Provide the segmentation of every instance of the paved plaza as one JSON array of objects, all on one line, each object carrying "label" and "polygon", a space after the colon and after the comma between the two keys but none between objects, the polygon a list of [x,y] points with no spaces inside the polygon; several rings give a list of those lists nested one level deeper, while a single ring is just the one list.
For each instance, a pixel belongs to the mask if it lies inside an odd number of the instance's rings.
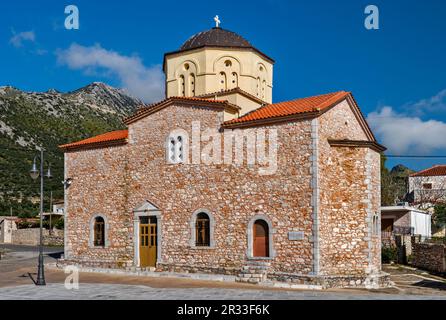
[{"label": "paved plaza", "polygon": [[320,291],[276,290],[258,290],[211,288],[154,288],[146,286],[138,285],[100,284],[83,284],[81,283],[78,290],[67,290],[63,284],[50,284],[45,287],[37,287],[34,285],[30,285],[0,289],[0,299],[4,299],[43,300],[47,299],[78,300],[113,300],[117,299],[124,300],[328,300],[371,300],[413,300],[417,299],[438,300],[446,299],[446,296],[428,296],[384,294],[377,294],[371,293],[367,294],[343,293],[339,293]]},{"label": "paved plaza", "polygon": [[[0,249],[9,250],[0,261],[0,300],[48,300],[52,299],[77,300],[133,300],[282,300],[413,300],[417,299],[430,300],[446,300],[446,282],[444,278],[437,277],[415,269],[396,266],[386,266],[385,271],[390,273],[395,286],[390,288],[376,290],[356,289],[303,290],[284,289],[221,281],[213,281],[187,278],[161,277],[85,272],[81,272],[79,276],[79,289],[66,289],[64,283],[67,276],[62,270],[47,267],[45,271],[47,286],[37,287],[32,283],[36,276],[37,248],[21,246],[7,246],[1,245]],[[53,264],[60,255],[61,248],[45,248],[45,260],[47,264]]]}]

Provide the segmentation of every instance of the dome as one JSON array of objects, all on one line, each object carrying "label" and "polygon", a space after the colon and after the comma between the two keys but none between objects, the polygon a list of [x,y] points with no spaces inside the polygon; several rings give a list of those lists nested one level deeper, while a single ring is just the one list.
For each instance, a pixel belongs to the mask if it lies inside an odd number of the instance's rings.
[{"label": "dome", "polygon": [[248,48],[253,48],[253,46],[245,39],[241,36],[235,33],[218,27],[215,27],[210,30],[198,33],[194,35],[190,38],[181,46],[180,51],[188,50],[205,46],[225,47]]}]

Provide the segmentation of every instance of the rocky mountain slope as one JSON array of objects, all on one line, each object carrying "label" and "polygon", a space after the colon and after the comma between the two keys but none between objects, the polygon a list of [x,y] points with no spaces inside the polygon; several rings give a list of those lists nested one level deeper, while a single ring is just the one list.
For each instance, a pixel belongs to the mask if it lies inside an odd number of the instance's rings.
[{"label": "rocky mountain slope", "polygon": [[[46,183],[46,196],[52,191],[55,198],[63,198],[63,190],[61,182],[63,178],[63,153],[58,149],[58,145],[117,129],[123,128],[122,118],[132,113],[142,102],[128,95],[123,91],[101,83],[93,83],[85,87],[68,93],[61,93],[55,90],[51,90],[42,93],[36,92],[25,92],[12,87],[0,87],[0,215],[9,214],[11,206],[14,214],[35,214],[37,206],[33,203],[39,191],[39,183],[30,180],[29,173],[33,158],[37,153],[36,148],[42,146],[47,150],[46,158],[51,164],[53,171],[54,178]],[[49,207],[48,200],[45,207]]]},{"label": "rocky mountain slope", "polygon": [[389,206],[394,205],[399,202],[407,201],[408,185],[408,176],[414,172],[414,171],[401,164],[394,166],[390,171],[384,166],[385,162],[385,158],[384,161],[381,168],[381,198],[383,206]]}]

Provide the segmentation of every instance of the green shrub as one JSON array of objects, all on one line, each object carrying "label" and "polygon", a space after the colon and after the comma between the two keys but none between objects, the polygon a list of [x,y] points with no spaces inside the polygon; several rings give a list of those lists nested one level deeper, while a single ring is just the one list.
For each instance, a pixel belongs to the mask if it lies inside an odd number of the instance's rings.
[{"label": "green shrub", "polygon": [[57,220],[55,224],[53,225],[57,228],[55,229],[63,230],[64,228],[64,219],[62,218],[58,220]]},{"label": "green shrub", "polygon": [[386,263],[395,262],[397,261],[397,248],[395,247],[383,247],[382,250],[382,263]]},{"label": "green shrub", "polygon": [[437,228],[441,228],[446,225],[446,204],[436,204],[434,208],[434,212],[432,216],[432,220],[433,226]]},{"label": "green shrub", "polygon": [[20,229],[24,229],[29,228],[31,227],[31,223],[30,223],[26,221],[21,221],[17,223],[17,228]]},{"label": "green shrub", "polygon": [[48,220],[44,220],[42,223],[43,228],[48,229],[50,229],[49,221]]},{"label": "green shrub", "polygon": [[429,241],[429,242],[436,243],[441,243],[439,244],[443,243],[446,244],[446,237],[432,237]]}]

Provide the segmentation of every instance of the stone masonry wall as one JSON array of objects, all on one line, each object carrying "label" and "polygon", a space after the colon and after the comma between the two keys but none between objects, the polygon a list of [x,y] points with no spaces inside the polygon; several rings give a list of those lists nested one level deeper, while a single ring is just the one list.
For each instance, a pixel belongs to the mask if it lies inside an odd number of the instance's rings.
[{"label": "stone masonry wall", "polygon": [[[66,158],[65,178],[72,178],[72,183],[65,193],[66,205],[65,228],[66,235],[65,252],[65,259],[72,259],[92,261],[96,264],[101,263],[112,266],[123,265],[131,265],[133,261],[133,247],[132,243],[133,225],[131,211],[127,205],[127,201],[128,157],[127,146],[112,147],[74,152],[64,154]],[[98,215],[104,217],[107,230],[106,239],[107,244],[105,248],[94,247],[91,241],[92,234],[90,228],[91,221]]]},{"label": "stone masonry wall", "polygon": [[[268,129],[277,129],[279,146],[278,157],[278,171],[272,175],[260,176],[258,165],[247,165],[246,160],[242,166],[218,164],[204,165],[205,164],[175,165],[165,164],[165,140],[172,128],[180,128],[186,130],[192,136],[191,131],[192,121],[199,119],[202,132],[208,128],[218,128],[221,122],[222,113],[214,111],[184,107],[170,107],[139,121],[131,126],[133,144],[130,152],[132,176],[138,177],[132,181],[129,205],[132,209],[146,199],[153,202],[163,211],[163,237],[162,262],[171,265],[179,265],[189,267],[197,266],[221,268],[241,268],[247,262],[248,222],[256,215],[263,215],[270,220],[274,230],[272,242],[276,258],[271,262],[270,271],[279,271],[308,273],[311,269],[311,234],[310,181],[309,144],[310,126],[308,121],[269,126]],[[215,222],[214,235],[215,245],[213,249],[194,248],[190,246],[191,231],[190,224],[193,212],[201,208],[206,209],[213,215]],[[291,231],[304,231],[304,241],[290,241],[287,234]]]},{"label": "stone masonry wall", "polygon": [[401,213],[395,213],[394,226],[403,227],[411,227],[411,212],[405,212]]},{"label": "stone masonry wall", "polygon": [[[169,133],[174,129],[183,129],[191,135],[192,121],[199,119],[202,132],[208,128],[218,128],[221,122],[222,112],[206,108],[179,107],[171,106],[130,125],[130,145],[119,147],[67,153],[67,176],[74,179],[67,195],[67,228],[71,253],[66,259],[110,261],[119,260],[121,264],[131,264],[133,257],[133,210],[146,200],[155,204],[162,211],[162,235],[160,268],[175,268],[179,270],[239,270],[247,263],[248,223],[256,215],[265,216],[273,226],[273,248],[275,257],[270,266],[271,271],[307,273],[312,271],[312,237],[310,167],[310,121],[305,121],[268,126],[278,130],[279,151],[278,156],[278,171],[273,175],[259,176],[259,165],[200,164],[166,164],[165,145]],[[199,209],[205,209],[211,213],[215,220],[214,235],[215,246],[211,248],[197,248],[190,245],[192,214]],[[99,212],[104,215],[109,224],[109,246],[105,248],[92,248],[88,245],[90,219]],[[302,231],[305,239],[298,241],[287,240],[289,231]]]},{"label": "stone masonry wall", "polygon": [[319,249],[320,253],[320,272],[325,275],[340,274],[349,274],[362,275],[381,271],[380,252],[380,237],[379,232],[372,235],[372,215],[379,212],[380,202],[380,154],[367,148],[349,147],[331,147],[326,139],[368,140],[363,130],[357,121],[347,101],[343,102],[320,117],[319,142],[320,186],[320,210],[319,217],[320,231],[319,235],[320,241]]},{"label": "stone masonry wall", "polygon": [[[381,217],[380,213],[381,203],[381,154],[371,149],[368,149],[368,165],[371,178],[369,186],[369,193],[367,194],[368,208],[368,216],[367,220],[368,224],[369,242],[369,265],[365,273],[378,273],[382,271],[381,256],[381,248],[382,244],[381,237]],[[377,215],[378,219],[377,228],[373,233],[372,220],[373,215]]]},{"label": "stone masonry wall", "polygon": [[[34,246],[40,243],[40,228],[30,228],[28,229],[18,229],[12,231],[12,244],[30,245]],[[52,245],[63,246],[64,234],[62,230],[53,230],[53,232],[50,236],[49,230],[45,229],[43,231],[43,241],[44,245]]]},{"label": "stone masonry wall", "polygon": [[412,243],[412,264],[417,267],[431,271],[442,273],[446,273],[446,246],[442,244],[420,243]]},{"label": "stone masonry wall", "polygon": [[[346,102],[321,117],[319,144],[320,188],[320,248],[315,252],[313,228],[312,181],[314,147],[312,143],[312,120],[306,120],[270,125],[266,129],[278,129],[278,169],[273,175],[259,175],[259,164],[249,165],[245,161],[243,165],[229,164],[168,164],[166,160],[166,143],[169,133],[175,129],[182,129],[191,136],[192,121],[200,121],[201,133],[208,128],[219,128],[223,118],[223,112],[208,108],[184,106],[170,106],[129,125],[129,144],[122,146],[66,153],[66,178],[72,178],[72,184],[66,192],[66,230],[67,234],[66,259],[92,265],[129,266],[133,265],[134,249],[133,210],[146,201],[155,204],[161,211],[160,259],[157,265],[159,270],[229,273],[235,274],[251,263],[248,250],[248,224],[255,217],[263,217],[272,224],[272,259],[268,260],[268,276],[279,279],[283,275],[309,275],[315,273],[314,256],[319,255],[322,274],[363,276],[370,266],[380,267],[377,257],[379,242],[370,237],[370,215],[379,208],[379,155],[366,149],[346,148],[331,148],[326,141],[327,137],[336,138],[342,135],[354,140],[365,140]],[[203,208],[214,217],[214,248],[198,248],[191,245],[191,220],[194,212]],[[107,232],[105,249],[91,247],[90,222],[98,213],[105,218]],[[290,240],[288,234],[293,231],[303,232],[303,240]],[[245,132],[249,129],[238,129],[234,131]],[[202,148],[208,143],[202,141]],[[331,112],[339,108],[339,112]]]}]

